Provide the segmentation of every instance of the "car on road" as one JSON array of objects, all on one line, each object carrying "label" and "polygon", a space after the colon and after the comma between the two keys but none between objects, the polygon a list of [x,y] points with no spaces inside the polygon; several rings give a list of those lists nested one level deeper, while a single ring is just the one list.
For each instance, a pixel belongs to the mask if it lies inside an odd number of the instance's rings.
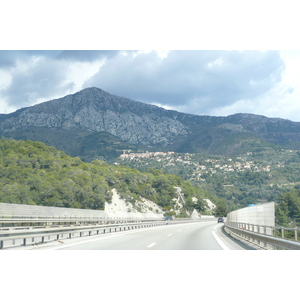
[{"label": "car on road", "polygon": [[223,217],[219,217],[218,219],[218,223],[224,223],[224,218]]}]

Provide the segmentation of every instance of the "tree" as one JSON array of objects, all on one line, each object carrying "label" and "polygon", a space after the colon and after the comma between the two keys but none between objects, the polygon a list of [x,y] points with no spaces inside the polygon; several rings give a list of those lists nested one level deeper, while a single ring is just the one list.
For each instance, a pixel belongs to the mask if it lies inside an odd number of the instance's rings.
[{"label": "tree", "polygon": [[300,190],[298,189],[294,189],[292,190],[281,195],[280,195],[279,199],[280,203],[276,206],[276,222],[280,225],[286,226],[288,223],[293,222],[297,225],[300,225]]},{"label": "tree", "polygon": [[224,201],[219,201],[217,204],[216,208],[213,211],[214,216],[217,217],[225,217],[227,215],[228,211],[227,207]]}]

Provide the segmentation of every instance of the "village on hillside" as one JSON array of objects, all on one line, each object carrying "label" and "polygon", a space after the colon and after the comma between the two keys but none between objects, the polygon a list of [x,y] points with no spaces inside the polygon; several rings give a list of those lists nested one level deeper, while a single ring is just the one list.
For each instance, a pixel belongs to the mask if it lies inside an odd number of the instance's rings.
[{"label": "village on hillside", "polygon": [[184,180],[188,180],[204,189],[216,197],[226,199],[230,207],[243,207],[253,203],[264,203],[270,201],[277,201],[279,195],[291,189],[300,184],[300,152],[296,150],[283,149],[278,147],[278,149],[265,148],[260,151],[249,152],[233,157],[195,153],[155,152],[145,152],[135,153],[128,150],[124,150],[122,155],[113,163],[117,164],[124,165],[143,171],[150,169],[157,169],[161,170],[165,173],[181,176]]},{"label": "village on hillside", "polygon": [[[233,158],[223,157],[211,157],[207,158],[198,154],[191,154],[187,153],[183,154],[179,154],[174,152],[148,152],[134,153],[129,150],[124,150],[123,154],[121,154],[118,161],[126,162],[130,162],[131,165],[143,165],[141,164],[148,165],[154,162],[156,162],[164,168],[174,166],[189,166],[194,169],[193,173],[199,180],[202,174],[207,173],[214,174],[218,172],[241,172],[247,170],[255,172],[269,172],[273,169],[281,168],[285,167],[285,163],[280,160],[276,162],[252,159],[253,153],[247,151],[246,155]],[[288,155],[297,152],[294,150],[282,150],[282,154]]]}]

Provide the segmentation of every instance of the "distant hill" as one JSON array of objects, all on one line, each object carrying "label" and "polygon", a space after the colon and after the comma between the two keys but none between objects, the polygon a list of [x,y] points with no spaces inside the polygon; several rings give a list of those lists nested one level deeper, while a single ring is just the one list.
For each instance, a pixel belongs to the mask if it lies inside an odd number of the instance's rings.
[{"label": "distant hill", "polygon": [[0,115],[0,135],[9,138],[39,141],[63,151],[72,156],[78,156],[87,161],[99,158],[109,159],[119,156],[125,148],[136,151],[140,149],[154,151],[159,150],[166,150],[180,152],[236,155],[266,147],[283,147],[300,150],[300,123],[282,119],[272,118],[251,114],[237,114],[226,117],[218,117],[187,114],[169,110],[110,94],[98,88],[92,87],[62,98],[48,101],[31,107],[20,109],[13,113]]}]

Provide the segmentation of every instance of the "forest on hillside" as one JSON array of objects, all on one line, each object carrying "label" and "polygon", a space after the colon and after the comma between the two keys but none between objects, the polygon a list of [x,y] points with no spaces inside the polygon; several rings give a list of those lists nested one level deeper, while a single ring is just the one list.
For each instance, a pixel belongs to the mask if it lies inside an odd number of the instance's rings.
[{"label": "forest on hillside", "polygon": [[[0,143],[0,202],[63,207],[104,210],[105,202],[110,202],[112,198],[111,190],[115,188],[122,197],[133,204],[142,197],[151,200],[163,208],[167,215],[174,206],[174,202],[172,199],[177,197],[175,186],[180,187],[185,196],[186,208],[191,213],[195,208],[201,213],[205,212],[206,203],[203,199],[208,198],[213,202],[220,205],[219,210],[226,207],[223,201],[211,195],[200,187],[194,186],[188,181],[183,180],[180,176],[165,174],[162,170],[149,169],[146,173],[126,166],[116,165],[111,165],[99,160],[87,164],[77,157],[71,157],[53,147],[49,147],[40,142],[8,140],[1,138]],[[197,198],[196,202],[192,201],[193,196]],[[181,216],[186,214],[182,209]]]}]

